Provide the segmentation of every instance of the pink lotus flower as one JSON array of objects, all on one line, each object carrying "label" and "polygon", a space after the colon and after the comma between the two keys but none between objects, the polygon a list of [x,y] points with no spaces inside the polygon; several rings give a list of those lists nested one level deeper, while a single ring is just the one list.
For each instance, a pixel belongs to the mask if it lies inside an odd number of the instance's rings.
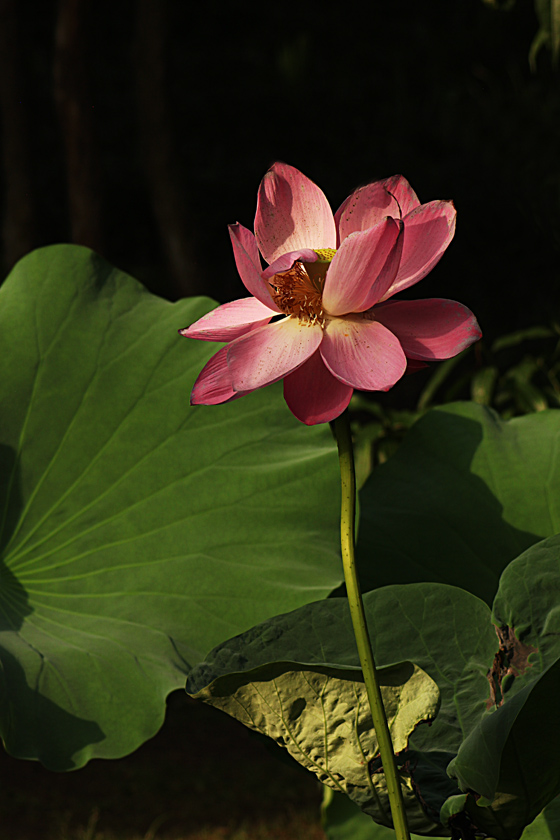
[{"label": "pink lotus flower", "polygon": [[[422,206],[409,183],[400,175],[359,188],[347,198],[334,216],[320,188],[293,167],[276,162],[260,183],[255,223],[255,235],[238,223],[229,227],[237,269],[251,296],[219,306],[179,334],[196,339],[227,342],[208,362],[193,385],[191,404],[219,404],[283,379],[285,400],[294,415],[308,425],[334,420],[347,407],[354,389],[373,391],[390,389],[405,373],[408,359],[417,368],[423,361],[440,360],[454,356],[482,335],[473,314],[460,303],[442,299],[395,301],[388,299],[422,279],[440,259],[454,235],[456,212],[451,201],[433,201]],[[269,267],[262,270],[259,251]]]}]

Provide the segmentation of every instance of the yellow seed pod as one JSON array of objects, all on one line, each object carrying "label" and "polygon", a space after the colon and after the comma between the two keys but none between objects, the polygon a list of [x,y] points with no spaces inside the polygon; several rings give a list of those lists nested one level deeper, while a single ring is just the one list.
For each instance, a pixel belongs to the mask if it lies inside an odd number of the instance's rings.
[{"label": "yellow seed pod", "polygon": [[336,252],[336,249],[328,248],[322,249],[315,249],[315,253],[319,256],[319,262],[327,263],[331,262]]}]

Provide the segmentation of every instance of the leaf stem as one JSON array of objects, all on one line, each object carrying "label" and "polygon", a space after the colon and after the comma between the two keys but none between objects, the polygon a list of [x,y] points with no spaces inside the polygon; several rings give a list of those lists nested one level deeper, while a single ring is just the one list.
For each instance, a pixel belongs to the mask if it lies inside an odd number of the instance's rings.
[{"label": "leaf stem", "polygon": [[392,818],[397,840],[410,840],[400,781],[380,688],[365,616],[363,602],[358,580],[355,559],[355,529],[356,487],[353,448],[348,412],[346,411],[333,422],[338,448],[341,478],[342,497],[341,506],[341,550],[346,587],[353,627],[360,661],[387,786]]}]

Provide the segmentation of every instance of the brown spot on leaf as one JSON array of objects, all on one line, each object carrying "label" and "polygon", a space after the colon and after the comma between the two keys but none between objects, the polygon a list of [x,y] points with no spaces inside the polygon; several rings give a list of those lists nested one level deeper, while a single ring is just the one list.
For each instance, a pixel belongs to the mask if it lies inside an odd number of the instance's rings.
[{"label": "brown spot on leaf", "polygon": [[490,686],[490,696],[486,703],[487,710],[494,706],[501,706],[504,701],[502,686],[503,679],[507,676],[517,677],[523,675],[531,666],[529,659],[530,654],[537,652],[538,648],[521,642],[515,635],[515,629],[507,626],[495,627],[499,642],[499,649],[494,658],[493,664],[487,675]]}]

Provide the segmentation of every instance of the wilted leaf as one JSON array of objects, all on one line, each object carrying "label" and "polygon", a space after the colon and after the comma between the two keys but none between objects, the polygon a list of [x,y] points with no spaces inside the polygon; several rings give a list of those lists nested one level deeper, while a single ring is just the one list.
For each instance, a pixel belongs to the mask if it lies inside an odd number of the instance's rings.
[{"label": "wilted leaf", "polygon": [[[371,764],[378,752],[365,686],[356,672],[283,663],[275,664],[219,677],[193,696],[228,713],[250,728],[270,737],[286,749],[304,767],[314,773],[321,782],[347,795],[379,823],[391,826],[389,801],[383,773],[372,772]],[[434,719],[437,710],[439,693],[435,682],[421,669],[408,663],[402,663],[379,671],[381,690],[395,751],[400,752],[406,749],[411,734],[419,724]],[[412,792],[410,781],[405,772],[401,779],[410,823],[418,831],[429,831],[437,827],[426,816]]]}]

